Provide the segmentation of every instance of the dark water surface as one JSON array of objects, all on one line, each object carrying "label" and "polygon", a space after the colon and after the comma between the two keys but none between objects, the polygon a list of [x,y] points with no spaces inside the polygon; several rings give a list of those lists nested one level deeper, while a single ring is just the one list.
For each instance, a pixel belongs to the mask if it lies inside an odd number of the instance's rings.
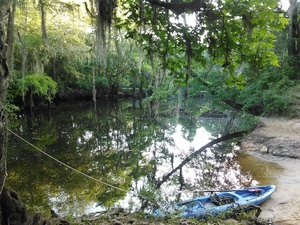
[{"label": "dark water surface", "polygon": [[[33,212],[49,213],[52,208],[62,214],[81,214],[94,211],[105,207],[120,206],[135,210],[141,207],[151,209],[170,201],[181,200],[193,197],[193,192],[206,189],[221,189],[236,188],[253,185],[274,183],[278,168],[265,162],[254,160],[252,156],[245,155],[237,156],[234,146],[230,143],[224,143],[206,151],[200,155],[174,174],[169,181],[163,184],[157,189],[158,182],[190,154],[211,140],[220,136],[229,119],[223,117],[208,117],[198,116],[203,108],[199,107],[188,112],[180,110],[175,106],[170,108],[147,106],[135,103],[129,100],[116,102],[108,101],[99,101],[96,108],[90,102],[77,102],[73,104],[61,104],[50,110],[19,115],[16,120],[11,120],[11,129],[16,133],[40,150],[34,148],[10,133],[8,152],[8,177],[7,184],[19,193],[22,199]],[[51,156],[94,179],[88,178],[68,168],[43,154],[39,150],[44,151]]]}]

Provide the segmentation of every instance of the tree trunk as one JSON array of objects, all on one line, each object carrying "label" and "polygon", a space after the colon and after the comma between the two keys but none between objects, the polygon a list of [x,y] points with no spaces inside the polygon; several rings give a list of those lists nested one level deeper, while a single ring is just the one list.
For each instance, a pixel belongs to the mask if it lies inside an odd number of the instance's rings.
[{"label": "tree trunk", "polygon": [[16,1],[18,0],[12,0],[12,5],[9,16],[8,21],[7,41],[8,46],[7,49],[7,58],[10,75],[13,76],[13,64],[14,44],[14,30],[15,25],[14,21],[15,21]]},{"label": "tree trunk", "polygon": [[187,66],[186,71],[187,69],[186,73],[185,86],[184,99],[184,103],[186,108],[188,107],[189,93],[189,81],[191,70],[191,56],[189,55],[187,55]]},{"label": "tree trunk", "polygon": [[97,98],[96,82],[96,70],[95,66],[93,66],[92,71],[92,90],[93,100],[94,106],[96,106]]},{"label": "tree trunk", "polygon": [[184,36],[186,51],[185,49],[186,59],[186,64],[187,62],[186,71],[186,75],[185,84],[186,82],[184,97],[185,103],[185,107],[188,107],[189,91],[189,81],[191,73],[191,68],[192,54],[192,50],[191,41],[189,36],[185,30],[183,30],[183,36]]},{"label": "tree trunk", "polygon": [[42,36],[43,42],[46,46],[47,44],[47,37],[46,22],[46,14],[45,5],[43,0],[39,0],[40,7],[41,13],[41,24]]},{"label": "tree trunk", "polygon": [[5,40],[5,25],[9,14],[10,4],[11,0],[1,0],[0,3],[0,194],[2,192],[6,177],[6,163],[7,141],[8,137],[7,136],[7,119],[5,109],[7,88],[9,74],[9,70],[7,65],[6,58],[7,45],[4,40]]},{"label": "tree trunk", "polygon": [[296,1],[298,0],[290,0],[290,6],[288,10],[288,14],[290,19],[289,22],[289,28],[288,47],[288,55],[291,56],[295,56],[299,54],[299,46],[298,46],[300,38],[299,24],[298,17],[298,13],[299,3]]},{"label": "tree trunk", "polygon": [[25,104],[25,74],[27,58],[26,47],[19,32],[18,33],[19,40],[21,44],[20,50],[22,54],[22,61],[21,65],[22,71],[22,99],[24,107],[26,107]]}]

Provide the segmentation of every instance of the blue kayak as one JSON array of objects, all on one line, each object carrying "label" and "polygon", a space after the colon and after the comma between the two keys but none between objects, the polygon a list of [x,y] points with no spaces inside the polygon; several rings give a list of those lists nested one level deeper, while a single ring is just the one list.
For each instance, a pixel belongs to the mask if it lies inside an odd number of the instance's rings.
[{"label": "blue kayak", "polygon": [[271,197],[271,195],[275,190],[275,185],[269,185],[265,186],[255,186],[237,190],[225,191],[220,192],[210,195],[203,196],[188,200],[176,203],[172,205],[162,207],[154,211],[154,217],[161,217],[172,216],[188,218],[192,217],[197,218],[203,218],[209,216],[215,216],[226,212],[234,209],[238,209],[242,207],[246,208],[252,205],[257,206],[261,204],[265,201]]}]

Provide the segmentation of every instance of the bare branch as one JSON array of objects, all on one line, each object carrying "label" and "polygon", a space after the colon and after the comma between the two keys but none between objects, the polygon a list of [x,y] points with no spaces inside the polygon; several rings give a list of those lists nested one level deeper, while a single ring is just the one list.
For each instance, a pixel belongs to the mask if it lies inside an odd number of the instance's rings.
[{"label": "bare branch", "polygon": [[96,18],[96,16],[92,11],[94,10],[90,10],[88,7],[87,3],[85,1],[84,4],[86,11],[91,18]]}]

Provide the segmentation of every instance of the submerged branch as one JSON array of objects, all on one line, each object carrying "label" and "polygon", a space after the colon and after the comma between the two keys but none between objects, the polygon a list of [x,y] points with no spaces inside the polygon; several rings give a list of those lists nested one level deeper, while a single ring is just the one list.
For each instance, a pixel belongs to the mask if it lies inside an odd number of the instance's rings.
[{"label": "submerged branch", "polygon": [[247,133],[247,131],[241,131],[237,132],[225,135],[219,138],[215,139],[203,146],[198,150],[189,155],[186,159],[182,161],[180,165],[179,165],[170,172],[167,175],[163,176],[162,180],[158,181],[156,184],[156,188],[158,188],[172,176],[176,171],[180,169],[189,162],[195,157],[199,154],[203,152],[207,148],[211,147],[214,145],[234,138],[241,137]]}]

